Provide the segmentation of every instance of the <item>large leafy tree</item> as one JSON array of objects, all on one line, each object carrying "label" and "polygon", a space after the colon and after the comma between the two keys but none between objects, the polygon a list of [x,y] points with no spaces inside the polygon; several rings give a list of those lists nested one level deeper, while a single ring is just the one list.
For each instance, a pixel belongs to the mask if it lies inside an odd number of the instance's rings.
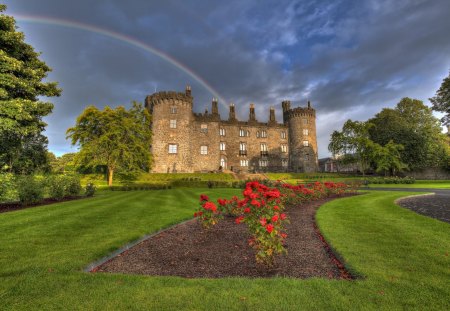
[{"label": "large leafy tree", "polygon": [[128,110],[121,106],[114,109],[107,107],[102,111],[93,106],[88,106],[77,119],[75,126],[67,130],[67,137],[71,139],[72,145],[80,145],[80,150],[75,157],[75,162],[80,165],[87,167],[94,167],[100,165],[105,165],[108,170],[108,185],[111,186],[113,181],[113,176],[116,171],[129,172],[145,171],[149,169],[151,160],[150,155],[151,133],[150,127],[151,117],[148,111],[140,104],[134,102],[132,108]]},{"label": "large leafy tree", "polygon": [[390,142],[403,145],[403,150],[399,150],[401,155],[401,161],[410,169],[417,169],[440,166],[446,161],[446,156],[445,137],[441,132],[440,121],[432,115],[432,110],[419,100],[408,98],[403,98],[394,109],[385,108],[373,118],[368,121],[374,125],[369,129],[370,139],[379,145],[384,146]]},{"label": "large leafy tree", "polygon": [[404,146],[400,144],[396,144],[391,140],[384,146],[374,143],[373,146],[373,160],[376,164],[376,171],[379,173],[384,171],[386,176],[389,172],[390,173],[395,176],[397,171],[399,172],[408,167],[407,165],[401,161],[401,156],[400,151],[404,150]]},{"label": "large leafy tree", "polygon": [[429,99],[432,104],[432,108],[433,110],[445,113],[444,117],[441,120],[444,125],[450,126],[450,71],[449,74],[443,81],[440,87],[437,91],[434,97]]},{"label": "large leafy tree", "polygon": [[[0,169],[6,169],[12,172],[29,173],[45,164],[46,156],[47,138],[42,135],[46,125],[42,118],[52,112],[53,104],[39,100],[40,96],[50,97],[59,96],[61,91],[54,82],[43,82],[52,69],[39,59],[39,53],[35,52],[32,46],[24,42],[24,34],[17,31],[14,18],[0,13],[0,140]],[[6,6],[0,3],[0,12],[4,12]]]}]

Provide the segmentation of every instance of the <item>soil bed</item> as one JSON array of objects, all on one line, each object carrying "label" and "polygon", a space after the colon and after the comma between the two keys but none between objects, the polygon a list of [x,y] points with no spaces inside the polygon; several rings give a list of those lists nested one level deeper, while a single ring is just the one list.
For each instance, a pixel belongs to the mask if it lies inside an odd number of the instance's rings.
[{"label": "soil bed", "polygon": [[46,205],[68,201],[77,200],[82,199],[87,197],[84,196],[75,196],[71,197],[68,197],[58,200],[51,198],[46,198],[41,201],[42,202],[27,205],[25,206],[20,203],[21,202],[16,202],[0,203],[0,213],[2,213],[20,210],[28,208],[36,207]]},{"label": "soil bed", "polygon": [[450,223],[450,195],[441,195],[435,194],[433,195],[413,196],[398,200],[397,203],[401,206],[409,209],[417,213],[449,223]]},{"label": "soil bed", "polygon": [[234,218],[226,217],[208,232],[204,232],[200,225],[195,219],[175,226],[157,234],[93,269],[92,272],[105,272],[152,275],[157,276],[179,276],[189,278],[255,277],[268,277],[279,276],[299,278],[321,277],[326,278],[347,279],[352,278],[329,250],[315,226],[315,213],[319,206],[333,199],[327,198],[287,209],[286,213],[291,220],[286,229],[288,236],[286,240],[287,255],[278,256],[275,267],[268,269],[255,263],[255,251],[248,245],[248,236],[245,224],[234,224]]}]

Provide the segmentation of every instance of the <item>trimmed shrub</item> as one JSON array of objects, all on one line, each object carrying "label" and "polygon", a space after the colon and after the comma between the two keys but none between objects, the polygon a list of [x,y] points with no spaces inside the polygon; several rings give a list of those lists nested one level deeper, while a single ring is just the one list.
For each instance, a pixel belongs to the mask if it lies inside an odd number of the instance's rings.
[{"label": "trimmed shrub", "polygon": [[27,205],[41,202],[44,196],[44,188],[43,183],[37,180],[35,176],[29,175],[25,175],[17,178],[17,188],[19,200],[23,205]]},{"label": "trimmed shrub", "polygon": [[49,196],[54,199],[59,200],[63,199],[65,195],[65,186],[63,176],[57,175],[52,175],[48,176],[45,183],[47,187]]},{"label": "trimmed shrub", "polygon": [[88,183],[85,188],[85,194],[87,197],[91,197],[95,194],[96,188],[96,186],[92,183]]},{"label": "trimmed shrub", "polygon": [[64,196],[78,196],[80,193],[82,188],[80,180],[80,177],[76,175],[65,175],[63,179],[64,181]]}]

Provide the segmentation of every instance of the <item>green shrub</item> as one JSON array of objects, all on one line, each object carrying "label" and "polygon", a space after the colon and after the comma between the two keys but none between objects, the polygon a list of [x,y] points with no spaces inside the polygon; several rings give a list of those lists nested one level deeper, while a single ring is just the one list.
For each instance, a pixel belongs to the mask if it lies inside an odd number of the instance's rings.
[{"label": "green shrub", "polygon": [[63,176],[57,175],[51,175],[46,178],[45,186],[46,184],[47,188],[48,194],[51,198],[58,200],[60,200],[64,198],[65,194],[65,187],[64,183]]},{"label": "green shrub", "polygon": [[95,194],[96,188],[96,186],[92,183],[88,183],[85,188],[85,194],[87,197],[91,197]]},{"label": "green shrub", "polygon": [[6,174],[0,174],[0,202],[11,201],[12,201],[17,198],[16,184],[15,180],[14,175],[9,173],[4,173]]},{"label": "green shrub", "polygon": [[24,175],[26,176],[21,176],[17,178],[17,188],[19,200],[23,205],[27,205],[41,202],[44,196],[44,186],[42,182],[36,179],[36,177],[31,175]]},{"label": "green shrub", "polygon": [[64,181],[64,196],[78,196],[80,193],[82,188],[79,176],[75,175],[65,175],[63,179]]}]

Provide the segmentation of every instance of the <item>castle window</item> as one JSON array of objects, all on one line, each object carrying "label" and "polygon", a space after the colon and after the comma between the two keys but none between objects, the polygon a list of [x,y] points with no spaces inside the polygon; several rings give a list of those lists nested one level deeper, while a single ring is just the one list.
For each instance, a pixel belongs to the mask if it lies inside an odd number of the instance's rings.
[{"label": "castle window", "polygon": [[288,165],[288,159],[284,159],[283,157],[281,164],[282,164],[282,167],[287,167]]},{"label": "castle window", "polygon": [[281,152],[286,153],[287,151],[287,145],[286,144],[282,144],[281,147]]},{"label": "castle window", "polygon": [[220,136],[225,136],[225,129],[224,128],[220,128],[219,132]]},{"label": "castle window", "polygon": [[268,165],[268,160],[259,160],[259,166],[262,167],[267,167]]},{"label": "castle window", "polygon": [[247,167],[248,165],[248,160],[240,160],[240,166]]},{"label": "castle window", "polygon": [[168,150],[169,154],[177,154],[177,144],[169,144],[169,148]]},{"label": "castle window", "polygon": [[171,115],[172,114],[176,114],[177,112],[177,107],[173,106],[170,108]]},{"label": "castle window", "polygon": [[286,139],[286,132],[284,131],[282,132],[281,133],[281,139]]},{"label": "castle window", "polygon": [[208,132],[208,128],[207,124],[201,124],[201,132],[203,133],[207,133]]},{"label": "castle window", "polygon": [[266,138],[267,136],[267,131],[263,130],[262,132],[261,130],[261,136],[262,138]]},{"label": "castle window", "polygon": [[258,130],[256,133],[256,137],[259,138],[260,136],[260,132]]},{"label": "castle window", "polygon": [[242,129],[240,129],[239,132],[239,136],[242,137],[246,136],[246,131]]},{"label": "castle window", "polygon": [[200,147],[200,154],[205,155],[209,154],[208,153],[208,146],[203,145],[203,146]]},{"label": "castle window", "polygon": [[304,125],[308,124],[308,119],[307,118],[303,118],[303,124],[306,124]]},{"label": "castle window", "polygon": [[247,147],[246,143],[242,142],[240,144],[239,155],[242,155],[243,156],[247,155]]},{"label": "castle window", "polygon": [[308,147],[309,145],[309,141],[305,140],[304,142],[303,140],[303,145],[304,147]]},{"label": "castle window", "polygon": [[177,128],[177,120],[170,120],[170,128],[174,128],[173,129]]},{"label": "castle window", "polygon": [[261,151],[268,151],[267,146],[267,144],[266,143],[262,143],[260,144],[261,148]]},{"label": "castle window", "polygon": [[306,154],[304,157],[305,160],[308,161],[309,161],[309,154]]},{"label": "castle window", "polygon": [[226,146],[225,142],[220,142],[220,151],[225,151]]},{"label": "castle window", "polygon": [[303,134],[304,136],[308,136],[309,134],[309,130],[307,129],[303,129]]},{"label": "castle window", "polygon": [[250,135],[250,131],[247,130],[246,132],[246,136],[249,137]]}]

